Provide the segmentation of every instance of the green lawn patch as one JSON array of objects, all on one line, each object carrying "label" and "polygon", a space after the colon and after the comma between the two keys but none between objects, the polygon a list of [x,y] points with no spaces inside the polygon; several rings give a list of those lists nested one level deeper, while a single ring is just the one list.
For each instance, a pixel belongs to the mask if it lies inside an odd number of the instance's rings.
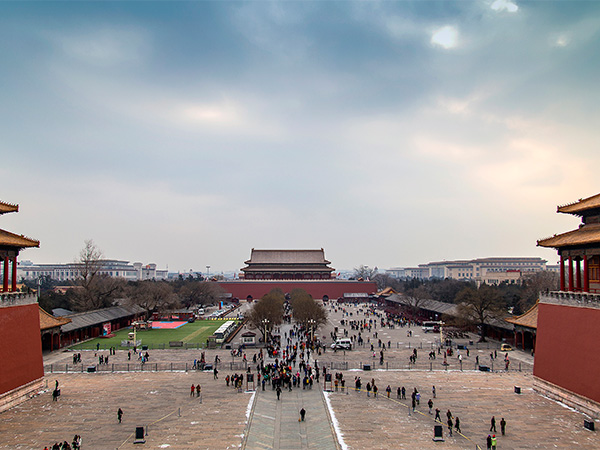
[{"label": "green lawn patch", "polygon": [[[198,346],[205,346],[208,337],[212,335],[226,320],[199,320],[192,323],[187,323],[176,329],[162,329],[142,330],[137,332],[137,339],[142,341],[142,345],[147,345],[151,349],[169,348],[169,342],[174,341],[180,341],[184,343],[184,348],[187,345],[195,348]],[[114,337],[110,338],[97,338],[71,346],[72,350],[95,350],[100,343],[100,349],[106,349],[112,347],[124,349],[127,347],[121,347],[121,342],[128,340],[128,334],[131,330],[131,327],[114,332]]]}]

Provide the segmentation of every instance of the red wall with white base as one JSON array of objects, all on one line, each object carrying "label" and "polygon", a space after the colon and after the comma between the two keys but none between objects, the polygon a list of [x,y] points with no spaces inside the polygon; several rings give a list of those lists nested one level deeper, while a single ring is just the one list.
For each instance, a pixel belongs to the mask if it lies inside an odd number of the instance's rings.
[{"label": "red wall with white base", "polygon": [[600,309],[539,303],[534,373],[535,376],[592,400],[600,403]]},{"label": "red wall with white base", "polygon": [[40,330],[39,308],[37,303],[27,305],[6,307],[0,307],[0,395],[10,391],[32,381],[39,379],[44,376]]}]

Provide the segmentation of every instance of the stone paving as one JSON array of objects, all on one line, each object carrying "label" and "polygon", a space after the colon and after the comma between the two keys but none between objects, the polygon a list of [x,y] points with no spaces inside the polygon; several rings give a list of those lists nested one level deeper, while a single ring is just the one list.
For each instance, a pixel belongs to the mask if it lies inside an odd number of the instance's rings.
[{"label": "stone paving", "polygon": [[[498,437],[498,449],[600,449],[597,434],[583,428],[583,415],[535,393],[532,388],[531,370],[487,373],[467,369],[477,355],[489,359],[487,343],[483,349],[472,348],[469,358],[465,356],[465,371],[454,370],[343,370],[348,385],[353,386],[354,376],[361,376],[364,385],[374,377],[380,393],[379,399],[367,398],[364,392],[326,393],[333,417],[330,421],[321,396],[322,382],[311,391],[296,390],[282,393],[282,400],[278,403],[274,392],[240,393],[224,384],[224,376],[236,370],[229,370],[228,363],[242,361],[223,349],[206,351],[207,360],[212,362],[217,354],[222,360],[218,381],[211,372],[74,373],[45,375],[51,388],[58,379],[63,395],[54,403],[49,390],[0,415],[0,449],[40,449],[79,433],[83,439],[83,448],[100,450],[146,448],[190,449],[232,449],[245,445],[250,450],[268,448],[287,450],[333,448],[331,426],[337,426],[340,431],[341,448],[354,450],[399,448],[414,449],[484,449],[491,416],[495,415],[498,425],[501,417],[507,419],[507,435]],[[411,337],[404,328],[376,330],[397,345],[385,357],[392,362],[406,361],[415,346],[427,348],[435,338],[413,327]],[[448,437],[444,426],[445,442],[432,442],[434,422],[425,407],[433,385],[437,388],[437,397],[434,401],[444,419],[447,408],[461,419],[462,434]],[[151,350],[150,362],[192,362],[200,356],[199,350]],[[373,356],[369,347],[357,350],[317,355],[320,361],[338,363],[345,361],[356,365]],[[407,402],[395,399],[396,388],[403,385],[410,391],[416,386],[421,393],[421,405],[409,416]],[[62,365],[72,362],[72,352],[56,352],[45,356],[45,362]],[[330,313],[330,321],[318,335],[326,336],[345,317],[340,309]],[[149,426],[145,445],[134,445],[132,436],[136,426]],[[509,354],[514,366],[516,361],[531,365],[532,355],[517,351]],[[84,363],[79,368],[98,362],[94,351],[81,352]],[[191,383],[202,385],[202,401],[189,395]],[[299,405],[306,405],[307,421],[303,424],[297,422]],[[127,362],[127,352],[119,351],[111,358],[111,362]],[[124,410],[123,424],[118,424],[116,411],[120,407]],[[392,386],[392,398],[386,399],[385,386]],[[514,394],[514,386],[521,386],[522,394]],[[419,349],[419,359],[426,358],[427,354]],[[255,351],[247,350],[247,355],[250,360]],[[499,345],[492,342],[491,351]]]},{"label": "stone paving", "polygon": [[[312,389],[293,389],[291,392],[284,388],[279,401],[274,390],[269,388],[258,392],[252,413],[248,436],[245,448],[249,450],[279,449],[292,450],[318,449],[323,450],[338,450],[336,441],[322,396],[322,392],[318,385]],[[306,412],[305,421],[300,421],[299,411],[303,407]]]}]

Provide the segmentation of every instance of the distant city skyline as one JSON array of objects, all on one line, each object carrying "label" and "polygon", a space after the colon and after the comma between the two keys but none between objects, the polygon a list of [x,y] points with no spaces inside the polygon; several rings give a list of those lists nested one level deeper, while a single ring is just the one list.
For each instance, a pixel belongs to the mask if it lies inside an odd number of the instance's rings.
[{"label": "distant city skyline", "polygon": [[1,201],[20,204],[20,212],[0,217],[0,228],[40,240],[40,249],[25,249],[19,257],[39,263],[73,262],[87,239],[93,239],[107,258],[152,262],[172,272],[240,270],[252,249],[323,249],[337,272],[363,265],[385,269],[447,259],[470,259],[489,256],[537,256],[556,264],[555,250],[536,247],[536,240],[577,227],[577,218],[556,214],[556,206],[597,194],[599,98],[595,55],[600,44],[600,2],[483,0],[479,1],[267,2],[0,2],[0,56],[4,64],[0,82]]}]

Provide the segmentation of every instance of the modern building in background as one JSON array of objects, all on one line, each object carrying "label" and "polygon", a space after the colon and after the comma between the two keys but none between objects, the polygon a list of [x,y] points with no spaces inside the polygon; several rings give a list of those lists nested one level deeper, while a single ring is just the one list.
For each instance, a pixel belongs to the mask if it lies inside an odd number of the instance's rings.
[{"label": "modern building in background", "polygon": [[546,265],[547,261],[538,257],[491,257],[469,260],[461,260],[434,262],[419,265],[415,268],[394,268],[386,270],[386,274],[399,279],[453,279],[463,281],[473,281],[481,284],[496,285],[503,283],[512,284],[519,284],[522,276],[547,270],[551,267]]},{"label": "modern building in background", "polygon": [[[162,280],[167,279],[168,271],[166,270],[157,269],[156,264],[150,264],[144,265],[138,262],[132,264],[128,261],[112,260],[102,260],[102,266],[99,273],[106,276],[123,278],[129,281],[156,280]],[[55,264],[35,264],[30,261],[22,261],[18,263],[17,272],[17,276],[19,280],[36,280],[44,276],[48,276],[52,279],[58,281],[75,281],[80,275],[81,263]]]},{"label": "modern building in background", "polygon": [[544,394],[581,410],[595,418],[600,418],[600,386],[597,375],[600,371],[600,358],[598,354],[598,343],[600,339],[600,248],[600,194],[558,208],[557,212],[580,216],[582,221],[580,228],[537,241],[538,246],[556,248],[560,257],[560,291],[542,293],[538,304],[534,370],[534,388]]},{"label": "modern building in background", "polygon": [[[40,315],[36,296],[29,293],[17,292],[17,258],[22,249],[28,248],[39,247],[39,241],[5,231],[0,229],[0,256],[2,276],[2,286],[0,293],[0,412],[24,401],[31,395],[42,388],[43,368],[42,352],[40,336]],[[0,215],[13,212],[18,212],[18,205],[0,202]]]}]

